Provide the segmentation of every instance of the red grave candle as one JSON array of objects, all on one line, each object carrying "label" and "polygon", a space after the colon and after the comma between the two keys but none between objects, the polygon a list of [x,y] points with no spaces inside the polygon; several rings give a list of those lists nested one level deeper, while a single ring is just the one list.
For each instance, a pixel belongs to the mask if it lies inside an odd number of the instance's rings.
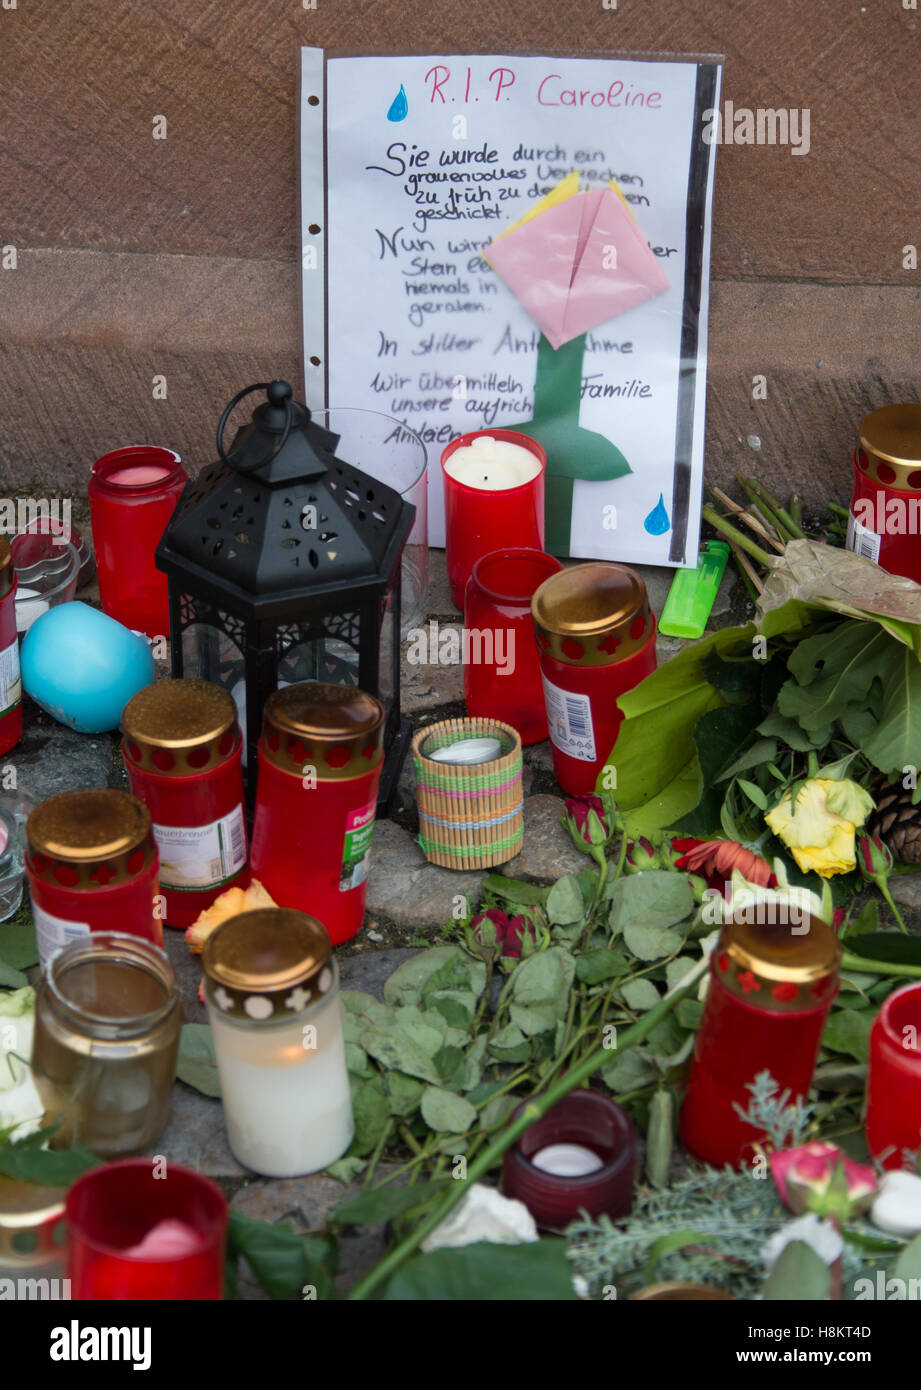
[{"label": "red grave candle", "polygon": [[68,1271],[74,1301],[132,1301],[155,1300],[212,1301],[222,1298],[225,1249],[229,1214],[226,1199],[214,1182],[170,1160],[159,1173],[157,1161],[141,1157],[102,1165],[81,1176],[69,1190],[65,1208],[69,1248]]},{"label": "red grave candle", "polygon": [[148,811],[135,797],[114,789],[93,789],[60,793],[41,803],[30,815],[26,825],[26,865],[39,950],[43,967],[52,953],[69,942],[92,931],[127,933],[162,946],[162,925],[158,883],[159,862]]},{"label": "red grave candle", "polygon": [[524,547],[494,552],[477,560],[466,586],[464,610],[465,641],[464,664],[464,699],[470,716],[496,718],[513,726],[518,732],[524,745],[546,740],[548,734],[540,667],[531,612],[531,597],[543,581],[563,568],[557,558]]},{"label": "red grave candle", "polygon": [[841,948],[831,927],[820,919],[803,914],[797,921],[757,921],[757,916],[785,916],[784,908],[760,906],[737,913],[723,925],[718,945],[712,954],[708,994],[695,1045],[688,1085],[680,1117],[680,1137],[690,1151],[714,1166],[741,1165],[753,1157],[753,1144],[766,1136],[739,1116],[735,1104],[747,1111],[752,1094],[748,1087],[760,1072],[769,1071],[781,1091],[789,1090],[791,1103],[807,1094],[815,1068],[822,1032],[837,991]]},{"label": "red grave candle", "polygon": [[649,606],[643,581],[630,569],[606,561],[573,566],[546,580],[533,596],[531,607],[535,625],[555,776],[559,784],[570,795],[594,794],[597,779],[615,744],[623,718],[616,700],[656,669],[656,619]]},{"label": "red grave candle", "polygon": [[546,455],[537,441],[514,431],[498,429],[472,432],[458,437],[445,447],[441,460],[444,483],[446,551],[447,566],[453,602],[462,611],[466,583],[478,559],[506,546],[544,550],[544,494]]},{"label": "red grave candle", "polygon": [[0,757],[18,744],[22,734],[22,713],[18,639],[15,608],[15,601],[17,584],[10,545],[6,537],[0,535]]},{"label": "red grave candle", "polygon": [[885,1168],[895,1169],[903,1167],[903,1150],[916,1153],[921,1147],[921,983],[914,982],[896,990],[883,1003],[870,1031],[867,1092],[866,1134],[871,1156],[880,1160]]},{"label": "red grave candle", "polygon": [[533,1123],[505,1153],[503,1161],[503,1188],[506,1195],[523,1201],[540,1227],[563,1230],[584,1210],[593,1217],[604,1213],[614,1218],[628,1214],[632,1208],[636,1158],[636,1131],[630,1118],[620,1106],[598,1092],[586,1089],[575,1089]]},{"label": "red grave candle", "polygon": [[132,792],[149,808],[160,859],[160,888],[164,898],[167,924],[176,928],[189,926],[223,891],[241,878],[247,865],[247,841],[241,766],[242,741],[232,696],[213,683],[191,679],[160,680],[138,692],[126,705],[122,718],[122,753]]},{"label": "red grave candle", "polygon": [[874,561],[885,571],[921,581],[921,404],[908,403],[885,406],[869,414],[862,423],[853,465],[854,481],[847,537],[848,548]]},{"label": "red grave candle", "polygon": [[168,584],[166,576],[155,567],[154,553],[188,479],[177,453],[169,449],[155,446],[131,446],[106,454],[93,465],[88,490],[102,610],[131,629],[142,631],[151,637],[169,634]]},{"label": "red grave candle", "polygon": [[357,934],[363,920],[367,869],[383,755],[383,706],[373,697],[354,687],[305,681],[276,691],[266,700],[262,735],[258,747],[259,768],[250,869],[279,906],[300,909],[321,921],[335,946]]}]

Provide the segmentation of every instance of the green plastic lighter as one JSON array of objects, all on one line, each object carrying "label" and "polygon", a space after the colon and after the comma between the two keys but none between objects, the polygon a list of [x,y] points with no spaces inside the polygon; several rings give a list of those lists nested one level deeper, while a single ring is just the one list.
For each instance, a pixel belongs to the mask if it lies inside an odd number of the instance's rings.
[{"label": "green plastic lighter", "polygon": [[696,567],[679,569],[676,573],[659,621],[659,629],[664,635],[695,639],[703,636],[729,556],[730,548],[726,541],[710,540],[704,543]]}]

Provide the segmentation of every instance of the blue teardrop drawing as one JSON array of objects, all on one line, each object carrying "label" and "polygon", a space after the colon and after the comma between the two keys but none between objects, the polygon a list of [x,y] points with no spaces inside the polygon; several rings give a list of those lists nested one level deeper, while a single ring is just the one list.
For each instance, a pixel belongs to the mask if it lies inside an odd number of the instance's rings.
[{"label": "blue teardrop drawing", "polygon": [[644,520],[644,527],[649,534],[657,536],[666,533],[670,528],[670,520],[664,504],[663,494],[661,492],[657,503]]},{"label": "blue teardrop drawing", "polygon": [[392,103],[387,113],[387,119],[392,122],[399,122],[405,119],[408,113],[408,103],[404,86],[402,82],[399,91]]}]

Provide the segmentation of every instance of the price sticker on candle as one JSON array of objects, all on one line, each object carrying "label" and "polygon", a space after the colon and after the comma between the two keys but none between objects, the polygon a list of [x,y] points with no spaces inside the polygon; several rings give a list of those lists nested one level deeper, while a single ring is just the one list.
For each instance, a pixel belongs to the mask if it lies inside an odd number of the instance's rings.
[{"label": "price sticker on candle", "polygon": [[551,682],[542,674],[549,733],[552,743],[562,752],[577,760],[589,762],[595,761],[597,756],[590,700],[587,695],[564,690]]},{"label": "price sticker on candle", "polygon": [[33,894],[32,907],[38,948],[43,970],[52,955],[57,951],[77,938],[90,933],[89,923],[70,921],[49,912],[37,905]]},{"label": "price sticker on candle", "polygon": [[0,652],[0,716],[20,703],[21,697],[18,639],[14,637],[12,643]]},{"label": "price sticker on candle", "polygon": [[373,833],[376,808],[376,802],[347,815],[339,889],[344,892],[357,887],[364,882],[367,876],[369,854]]},{"label": "price sticker on candle", "polygon": [[193,827],[152,825],[161,860],[160,873],[161,885],[176,891],[192,891],[212,888],[234,876],[246,863],[246,841],[242,807],[238,805],[227,815],[207,825]]}]

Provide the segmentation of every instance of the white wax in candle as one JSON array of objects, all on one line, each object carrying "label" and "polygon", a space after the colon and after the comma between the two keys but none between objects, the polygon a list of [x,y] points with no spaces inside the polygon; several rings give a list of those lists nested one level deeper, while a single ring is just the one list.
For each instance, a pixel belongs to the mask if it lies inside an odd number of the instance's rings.
[{"label": "white wax in candle", "polygon": [[486,491],[499,491],[519,486],[535,478],[540,472],[540,461],[530,450],[522,446],[483,434],[474,439],[472,445],[457,449],[445,462],[445,471],[454,479],[476,489]]},{"label": "white wax in candle", "polygon": [[266,1176],[290,1177],[322,1170],[342,1155],[352,1140],[354,1128],[338,1000],[310,1019],[316,1026],[316,1048],[305,1048],[302,1027],[297,1022],[286,1028],[240,1028],[225,1018],[212,1006],[209,1010],[214,1038],[229,1146],[239,1162]]},{"label": "white wax in candle", "polygon": [[40,597],[38,591],[21,585],[17,589],[15,604],[17,631],[21,633],[26,632],[35,620],[49,610],[49,603]]},{"label": "white wax in candle", "polygon": [[170,470],[160,465],[134,465],[114,471],[106,476],[105,481],[119,485],[138,485],[150,483],[162,480],[167,476]]},{"label": "white wax in candle", "polygon": [[547,1146],[531,1157],[533,1166],[557,1176],[576,1177],[585,1176],[601,1169],[604,1165],[603,1160],[591,1150],[581,1145],[570,1143],[560,1143]]}]

